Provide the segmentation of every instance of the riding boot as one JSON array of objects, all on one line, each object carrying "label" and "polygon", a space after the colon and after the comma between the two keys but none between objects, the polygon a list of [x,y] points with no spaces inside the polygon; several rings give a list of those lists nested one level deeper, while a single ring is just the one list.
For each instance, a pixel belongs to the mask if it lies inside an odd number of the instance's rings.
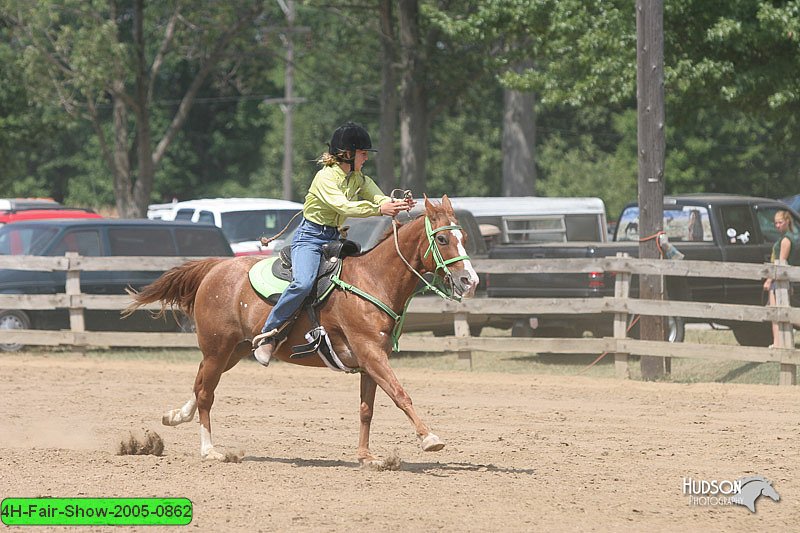
[{"label": "riding boot", "polygon": [[270,361],[276,345],[276,341],[271,338],[267,338],[257,347],[253,353],[256,360],[262,365],[266,367],[269,365]]}]

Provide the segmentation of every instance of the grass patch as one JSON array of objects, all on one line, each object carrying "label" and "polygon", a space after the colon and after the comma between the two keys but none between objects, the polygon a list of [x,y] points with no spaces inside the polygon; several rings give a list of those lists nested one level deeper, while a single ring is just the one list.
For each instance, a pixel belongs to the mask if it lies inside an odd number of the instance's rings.
[{"label": "grass patch", "polygon": [[[472,372],[492,372],[582,376],[616,379],[613,354],[607,354],[596,364],[591,364],[601,354],[540,354],[532,355],[505,353],[473,352]],[[660,381],[679,383],[706,383],[711,382],[753,384],[777,384],[779,379],[780,363],[758,363],[739,361],[724,361],[688,358],[671,358],[671,374],[665,375]],[[392,365],[396,368],[413,368],[449,371],[467,371],[468,363],[464,360],[459,360],[456,354],[417,353],[413,354],[396,354],[392,356]],[[686,330],[685,343],[739,346],[730,329],[690,328]],[[638,358],[632,357],[628,363],[632,380],[641,380],[640,364]],[[508,330],[486,328],[481,336],[503,337],[511,335]]]},{"label": "grass patch", "polygon": [[[596,364],[589,366],[600,354],[544,354],[532,355],[474,352],[472,359],[472,372],[499,372],[503,373],[577,376],[616,379],[613,354],[608,354]],[[711,382],[753,384],[778,384],[780,365],[776,363],[759,363],[735,361],[716,361],[686,358],[672,358],[671,373],[660,380],[665,382],[684,383],[706,383]],[[448,371],[468,371],[467,361],[459,360],[457,354],[395,354],[392,358],[392,366],[397,369],[408,368]],[[641,380],[640,364],[638,358],[630,358],[629,367],[632,379]]]},{"label": "grass patch", "polygon": [[[586,368],[601,354],[543,354],[531,355],[515,353],[483,352],[474,352],[472,358],[472,372],[498,372],[518,374],[582,375],[600,377],[614,377],[613,355],[607,355],[599,362],[590,368]],[[414,353],[401,353],[391,355],[392,366],[396,368],[411,368],[450,371],[463,371],[468,369],[467,361],[459,359],[456,354]]]},{"label": "grass patch", "polygon": [[[599,362],[593,363],[600,354],[534,354],[473,352],[471,370],[468,361],[460,359],[456,353],[400,353],[391,355],[392,366],[398,369],[407,368],[456,372],[497,372],[501,373],[576,376],[616,379],[616,374],[613,354],[606,354]],[[673,358],[671,372],[660,381],[686,383],[714,382],[752,384],[778,384],[780,368],[779,363],[758,363],[735,361],[723,361],[687,358]],[[198,349],[174,348],[143,348],[89,349],[79,352],[66,348],[53,349],[45,348],[35,348],[26,353],[53,355],[78,353],[91,358],[113,360],[146,360],[179,363],[201,361],[202,355]],[[685,342],[699,344],[738,345],[731,331],[724,329],[703,329],[689,328],[686,332]],[[630,358],[629,367],[632,380],[642,379],[638,358]],[[487,328],[482,336],[510,336],[509,331]],[[276,360],[273,364],[286,364]],[[251,363],[245,359],[244,364]]]},{"label": "grass patch", "polygon": [[59,347],[55,348],[41,347],[30,347],[24,352],[19,352],[31,355],[46,355],[50,356],[69,355],[76,355],[96,359],[137,361],[135,360],[153,360],[178,363],[185,362],[198,362],[202,360],[202,353],[196,348],[87,348],[79,351],[72,347]]},{"label": "grass patch", "polygon": [[688,328],[686,330],[684,342],[688,343],[705,344],[730,345],[739,346],[731,330],[727,329],[698,329]]},{"label": "grass patch", "polygon": [[672,372],[670,376],[665,377],[664,381],[680,383],[693,383],[708,382],[754,384],[777,384],[779,379],[780,363],[764,363],[729,361],[712,361],[701,359],[680,359],[674,358],[672,364]]}]

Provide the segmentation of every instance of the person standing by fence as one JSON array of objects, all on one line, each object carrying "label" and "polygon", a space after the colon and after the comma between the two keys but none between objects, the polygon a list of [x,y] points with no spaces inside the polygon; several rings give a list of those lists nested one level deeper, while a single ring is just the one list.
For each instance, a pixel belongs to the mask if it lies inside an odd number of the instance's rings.
[{"label": "person standing by fence", "polygon": [[[800,266],[800,246],[793,225],[793,220],[789,211],[785,210],[781,210],[775,213],[774,222],[775,228],[780,232],[781,236],[775,243],[772,249],[771,260],[772,264],[777,260],[783,260],[789,265],[796,266]],[[764,283],[764,290],[768,292],[768,305],[772,306],[776,305],[775,285],[773,279],[767,278]],[[780,338],[780,331],[778,323],[772,322],[773,340],[773,344],[769,347],[783,347]]]}]

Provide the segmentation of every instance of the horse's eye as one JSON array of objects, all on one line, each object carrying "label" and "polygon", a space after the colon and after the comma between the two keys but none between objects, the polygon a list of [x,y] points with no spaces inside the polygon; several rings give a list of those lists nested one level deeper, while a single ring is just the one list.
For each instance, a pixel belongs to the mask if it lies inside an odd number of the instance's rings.
[{"label": "horse's eye", "polygon": [[447,245],[448,243],[448,237],[442,234],[440,234],[436,236],[436,238],[437,242],[441,245]]}]

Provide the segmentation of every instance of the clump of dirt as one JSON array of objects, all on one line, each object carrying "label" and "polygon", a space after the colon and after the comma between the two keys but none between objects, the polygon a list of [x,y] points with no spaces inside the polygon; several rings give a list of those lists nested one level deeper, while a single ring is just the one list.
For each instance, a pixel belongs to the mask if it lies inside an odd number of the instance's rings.
[{"label": "clump of dirt", "polygon": [[139,437],[131,433],[128,438],[121,441],[118,446],[117,455],[149,455],[162,456],[164,449],[164,441],[155,431],[145,430],[143,437]]},{"label": "clump of dirt", "polygon": [[379,462],[365,463],[362,465],[362,469],[370,471],[396,471],[400,469],[402,462],[398,450],[396,449],[391,452],[387,458]]},{"label": "clump of dirt", "polygon": [[229,463],[241,463],[244,456],[244,452],[245,451],[241,450],[237,453],[231,452],[226,452],[224,458],[222,462]]}]

